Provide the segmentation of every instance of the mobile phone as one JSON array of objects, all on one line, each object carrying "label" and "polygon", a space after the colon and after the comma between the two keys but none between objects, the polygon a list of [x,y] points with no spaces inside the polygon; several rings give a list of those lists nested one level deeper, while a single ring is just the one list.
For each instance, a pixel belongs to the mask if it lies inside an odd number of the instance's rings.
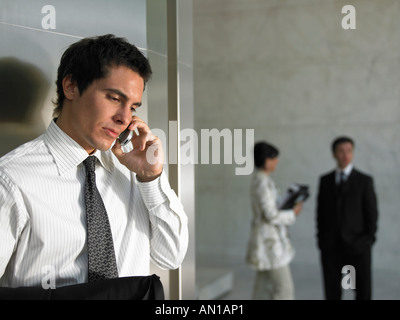
[{"label": "mobile phone", "polygon": [[133,135],[133,131],[132,131],[127,128],[119,135],[118,139],[123,147],[124,146],[131,140]]}]

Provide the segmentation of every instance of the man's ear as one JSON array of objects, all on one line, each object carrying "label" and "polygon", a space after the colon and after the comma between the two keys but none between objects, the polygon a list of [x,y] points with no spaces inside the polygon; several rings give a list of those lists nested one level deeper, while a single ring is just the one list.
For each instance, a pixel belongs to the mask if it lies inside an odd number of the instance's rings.
[{"label": "man's ear", "polygon": [[62,83],[63,87],[63,91],[66,99],[71,100],[73,100],[79,92],[76,82],[77,81],[73,81],[72,76],[73,75],[68,75],[63,79]]}]

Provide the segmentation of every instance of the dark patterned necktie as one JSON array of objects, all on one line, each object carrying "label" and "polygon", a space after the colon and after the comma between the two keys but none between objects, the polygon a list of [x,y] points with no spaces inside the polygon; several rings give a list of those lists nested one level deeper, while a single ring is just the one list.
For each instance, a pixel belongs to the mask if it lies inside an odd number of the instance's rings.
[{"label": "dark patterned necktie", "polygon": [[118,273],[112,236],[109,221],[105,207],[99,192],[96,186],[95,168],[96,160],[96,156],[89,156],[83,163],[86,169],[85,196],[87,231],[88,263],[88,281],[91,282],[103,279],[110,279],[118,277]]}]

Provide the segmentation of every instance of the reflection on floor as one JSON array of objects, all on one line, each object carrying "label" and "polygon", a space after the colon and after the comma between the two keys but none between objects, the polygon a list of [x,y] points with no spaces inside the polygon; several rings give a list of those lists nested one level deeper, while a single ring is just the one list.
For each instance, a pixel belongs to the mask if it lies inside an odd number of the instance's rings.
[{"label": "reflection on floor", "polygon": [[197,282],[198,284],[198,300],[213,300],[229,294],[233,289],[234,273],[232,270],[219,268],[209,268],[205,267],[198,270]]}]

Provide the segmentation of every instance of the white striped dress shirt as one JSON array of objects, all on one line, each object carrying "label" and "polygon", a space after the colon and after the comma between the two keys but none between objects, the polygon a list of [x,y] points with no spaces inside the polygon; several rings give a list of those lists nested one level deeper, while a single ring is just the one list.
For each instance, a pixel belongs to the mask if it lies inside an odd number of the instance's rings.
[{"label": "white striped dress shirt", "polygon": [[[86,226],[84,195],[85,170],[82,162],[88,155],[84,149],[67,135],[52,121],[44,134],[12,151],[0,159],[0,286],[6,287],[31,286],[41,286],[44,280],[55,276],[55,287],[87,282],[87,267]],[[96,183],[105,204],[109,218],[113,237],[118,269],[120,277],[129,276],[148,275],[150,271],[150,259],[163,269],[176,269],[181,263],[187,250],[188,240],[187,217],[179,199],[171,188],[164,173],[156,180],[145,183],[138,182],[136,175],[121,164],[110,150],[96,152],[95,156],[99,159],[96,169]]]}]

